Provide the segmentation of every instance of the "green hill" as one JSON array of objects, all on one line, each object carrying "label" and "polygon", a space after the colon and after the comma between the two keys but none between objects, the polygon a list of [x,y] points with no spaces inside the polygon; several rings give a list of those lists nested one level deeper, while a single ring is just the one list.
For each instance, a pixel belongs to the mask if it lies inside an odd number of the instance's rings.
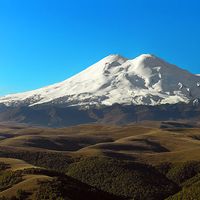
[{"label": "green hill", "polygon": [[67,174],[77,179],[90,185],[95,186],[105,191],[118,195],[129,197],[136,199],[163,199],[168,196],[178,191],[178,186],[156,170],[156,169],[148,165],[127,161],[122,161],[114,159],[103,157],[94,157],[92,158],[87,158],[72,164],[68,166]]}]

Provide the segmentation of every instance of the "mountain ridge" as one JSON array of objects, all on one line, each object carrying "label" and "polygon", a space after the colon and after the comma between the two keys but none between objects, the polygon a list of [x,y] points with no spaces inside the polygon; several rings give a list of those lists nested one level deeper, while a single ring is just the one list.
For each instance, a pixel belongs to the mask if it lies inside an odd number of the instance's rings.
[{"label": "mountain ridge", "polygon": [[192,100],[196,102],[200,97],[200,77],[180,68],[165,61],[152,54],[143,54],[133,59],[128,59],[116,54],[111,54],[103,59],[70,78],[58,83],[45,87],[36,90],[0,97],[0,103],[1,103],[7,106],[31,106],[48,103],[51,104],[64,104],[67,106],[78,106],[87,108],[95,106],[110,106],[116,103],[124,105],[148,105],[173,104],[181,102],[189,103]]}]

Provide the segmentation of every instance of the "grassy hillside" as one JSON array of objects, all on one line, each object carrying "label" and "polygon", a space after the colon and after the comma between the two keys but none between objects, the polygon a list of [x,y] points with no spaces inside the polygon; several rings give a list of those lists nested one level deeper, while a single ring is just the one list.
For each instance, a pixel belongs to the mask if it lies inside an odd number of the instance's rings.
[{"label": "grassy hillside", "polygon": [[[123,199],[125,198],[115,196],[106,192],[104,192],[98,189],[83,183],[79,181],[65,175],[65,174],[32,166],[30,169],[30,165],[25,166],[25,162],[15,159],[8,159],[0,158],[5,161],[0,164],[0,199],[10,199],[20,200],[24,199],[45,200],[47,199],[52,200],[57,200],[55,199],[64,200],[68,199],[75,200],[80,200],[84,199],[93,200],[94,198],[98,200],[104,199],[106,200]],[[19,163],[24,163],[24,168],[18,166]]]},{"label": "grassy hillside", "polygon": [[181,190],[177,193],[167,198],[167,200],[186,200],[190,199],[192,200],[196,200],[200,199],[200,162],[194,161],[189,161],[191,162],[187,162],[169,163],[164,163],[157,167],[161,173],[165,174],[169,179],[174,181],[175,182],[180,186]]},{"label": "grassy hillside", "polygon": [[[186,199],[190,196],[194,199],[198,199],[199,191],[200,155],[200,128],[189,125],[185,123],[165,122],[148,122],[122,126],[90,124],[65,128],[46,128],[4,124],[0,125],[0,196],[10,197],[19,195],[26,196],[30,199],[55,199],[56,195],[60,199],[82,199],[86,197],[94,200],[94,195],[105,195],[104,198],[145,200]],[[64,191],[68,191],[67,195]],[[77,196],[77,193],[82,195]]]},{"label": "grassy hillside", "polygon": [[166,162],[172,162],[194,160],[200,160],[200,153],[199,155],[200,147],[200,128],[195,128],[183,123],[176,123],[168,122],[162,123],[146,122],[133,125],[120,126],[88,125],[84,125],[58,129],[46,128],[38,128],[22,126],[0,126],[0,149],[6,149],[6,151],[11,150],[15,152],[21,151],[42,152],[56,153],[60,152],[71,157],[90,156],[103,155],[116,158],[117,157],[134,159],[140,162],[155,164]]},{"label": "grassy hillside", "polygon": [[139,163],[124,161],[102,157],[95,157],[93,158],[88,158],[74,163],[69,166],[67,172],[68,175],[73,177],[86,183],[97,187],[102,189],[102,190],[110,192],[114,194],[129,197],[136,199],[162,199],[178,191],[178,186],[157,171],[151,166]]},{"label": "grassy hillside", "polygon": [[183,183],[182,182],[182,187],[181,191],[176,194],[171,196],[166,199],[167,200],[177,200],[181,199],[182,200],[186,200],[190,199],[199,200],[200,198],[200,174],[196,174],[198,175],[194,176],[191,178],[187,180]]}]

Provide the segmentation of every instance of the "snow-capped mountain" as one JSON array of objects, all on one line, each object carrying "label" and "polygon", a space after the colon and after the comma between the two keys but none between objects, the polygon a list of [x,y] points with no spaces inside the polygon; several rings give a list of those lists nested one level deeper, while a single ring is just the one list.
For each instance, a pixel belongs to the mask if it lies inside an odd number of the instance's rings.
[{"label": "snow-capped mountain", "polygon": [[196,101],[200,96],[200,77],[176,66],[168,63],[161,59],[153,55],[147,54],[143,54],[133,59],[127,59],[119,55],[112,55],[108,56],[76,75],[62,82],[36,90],[23,93],[8,95],[0,98],[0,103],[10,106],[14,106],[23,105],[32,106],[45,103],[64,104],[68,106],[87,106],[112,105],[116,103],[130,105],[128,104],[144,105],[174,104],[180,102],[190,102],[191,100]]}]

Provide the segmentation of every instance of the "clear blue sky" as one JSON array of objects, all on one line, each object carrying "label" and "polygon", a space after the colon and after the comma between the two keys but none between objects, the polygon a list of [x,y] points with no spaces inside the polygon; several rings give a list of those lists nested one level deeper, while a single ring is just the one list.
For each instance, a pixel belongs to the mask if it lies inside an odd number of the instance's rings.
[{"label": "clear blue sky", "polygon": [[200,0],[0,0],[0,95],[34,89],[63,80],[82,70],[92,64],[109,54],[117,53],[129,58],[132,58],[143,53],[152,53],[194,73],[200,73]]}]

